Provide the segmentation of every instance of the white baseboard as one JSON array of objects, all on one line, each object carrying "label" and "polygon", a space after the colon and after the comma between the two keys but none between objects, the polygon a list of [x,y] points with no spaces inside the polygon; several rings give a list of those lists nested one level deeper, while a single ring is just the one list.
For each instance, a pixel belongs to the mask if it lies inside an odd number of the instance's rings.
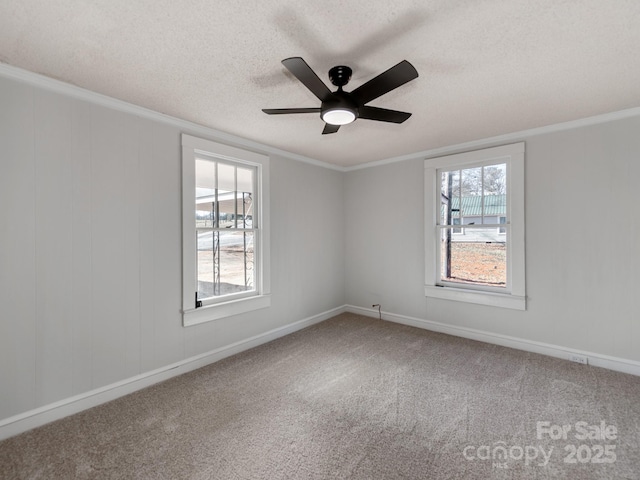
[{"label": "white baseboard", "polygon": [[330,318],[347,310],[342,306],[295,322],[211,351],[121,381],[46,405],[8,418],[0,420],[0,440],[4,439],[107,402],[171,378],[194,370],[218,361],[230,356],[287,335]]},{"label": "white baseboard", "polygon": [[[640,376],[640,362],[550,344],[463,327],[450,325],[432,321],[386,312],[381,312],[383,320],[437,332],[530,352],[541,354],[567,360],[573,355],[587,356],[589,365],[608,369],[633,375]],[[345,305],[345,311],[376,318],[380,317],[378,310],[350,305]]]},{"label": "white baseboard", "polygon": [[[4,439],[107,402],[152,385],[216,362],[222,359],[287,335],[345,312],[349,312],[371,317],[379,318],[378,310],[350,305],[344,305],[232,344],[224,346],[212,351],[186,359],[140,375],[16,415],[0,421],[0,440]],[[550,356],[567,360],[574,354],[588,357],[590,365],[630,374],[640,376],[640,362],[538,342],[462,327],[386,312],[381,312],[383,320],[483,342]]]}]

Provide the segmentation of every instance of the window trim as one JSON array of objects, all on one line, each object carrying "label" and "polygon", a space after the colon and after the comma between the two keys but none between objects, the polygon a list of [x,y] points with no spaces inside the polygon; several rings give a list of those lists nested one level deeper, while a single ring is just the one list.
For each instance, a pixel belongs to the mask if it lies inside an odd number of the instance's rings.
[{"label": "window trim", "polygon": [[[525,273],[524,167],[525,143],[521,142],[516,144],[506,145],[424,160],[425,198],[425,296],[450,300],[522,310],[526,310]],[[480,290],[462,285],[438,285],[437,259],[439,238],[438,217],[440,210],[440,205],[437,170],[486,163],[501,163],[507,163],[507,207],[510,229],[510,238],[507,246],[509,259],[507,277],[510,290],[504,293],[500,292]]]},{"label": "window trim", "polygon": [[[271,301],[270,290],[270,275],[269,160],[268,156],[185,134],[182,135],[182,272],[183,297],[182,302],[183,326],[189,326],[220,319],[270,306]],[[257,260],[256,264],[257,268],[255,279],[256,289],[251,295],[230,295],[228,300],[224,299],[195,308],[195,293],[197,289],[196,268],[196,246],[193,237],[196,230],[196,217],[194,205],[195,193],[195,161],[198,154],[237,164],[255,166],[257,170],[256,187],[256,196],[258,209],[255,213],[258,219],[257,235],[254,240]]]}]

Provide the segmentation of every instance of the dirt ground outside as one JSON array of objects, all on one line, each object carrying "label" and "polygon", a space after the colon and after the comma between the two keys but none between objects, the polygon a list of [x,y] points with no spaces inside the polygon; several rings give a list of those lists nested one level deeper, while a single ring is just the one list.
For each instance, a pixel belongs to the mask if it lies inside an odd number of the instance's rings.
[{"label": "dirt ground outside", "polygon": [[[455,282],[495,286],[506,286],[506,245],[499,243],[471,242],[451,242],[451,275],[447,280]],[[445,256],[443,252],[443,273],[441,277],[445,278]]]}]

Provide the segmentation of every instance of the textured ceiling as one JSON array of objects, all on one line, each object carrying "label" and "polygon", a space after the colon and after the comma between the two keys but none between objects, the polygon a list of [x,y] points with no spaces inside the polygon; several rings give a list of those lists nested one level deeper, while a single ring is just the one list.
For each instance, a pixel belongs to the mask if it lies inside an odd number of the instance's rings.
[{"label": "textured ceiling", "polygon": [[[4,0],[0,1],[0,61],[144,107],[305,156],[345,167],[493,136],[640,106],[640,0],[459,0],[315,1],[269,0],[222,1],[196,0]],[[331,135],[320,135],[324,124],[317,114],[267,116],[261,108],[318,107],[318,100],[281,65],[281,59],[301,55],[330,87],[326,72],[334,65],[345,64],[354,70],[347,92],[406,58],[419,70],[419,78],[371,102],[375,106],[412,112],[413,116],[402,125],[360,120]]]}]

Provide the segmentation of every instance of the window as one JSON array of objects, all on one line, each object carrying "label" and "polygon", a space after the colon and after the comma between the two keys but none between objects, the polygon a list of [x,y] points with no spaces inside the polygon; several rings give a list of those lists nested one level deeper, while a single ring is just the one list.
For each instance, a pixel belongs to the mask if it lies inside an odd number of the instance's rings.
[{"label": "window", "polygon": [[269,285],[268,184],[268,157],[183,134],[182,180],[183,194],[183,325],[188,326],[270,306]]},{"label": "window", "polygon": [[425,165],[425,199],[427,216],[425,238],[426,249],[425,276],[425,296],[525,310],[524,259],[524,143],[510,145],[426,160]]}]

